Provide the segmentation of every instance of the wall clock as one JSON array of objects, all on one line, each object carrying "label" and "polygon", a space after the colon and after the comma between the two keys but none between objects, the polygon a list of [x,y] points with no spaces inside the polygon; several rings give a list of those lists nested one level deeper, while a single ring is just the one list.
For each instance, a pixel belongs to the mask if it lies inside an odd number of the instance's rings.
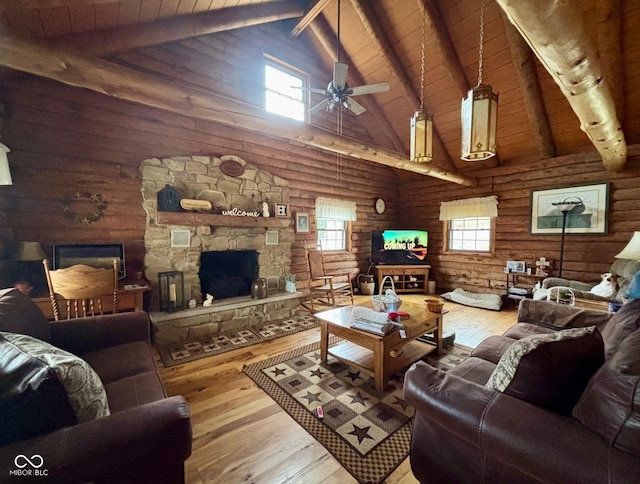
[{"label": "wall clock", "polygon": [[385,201],[381,198],[377,198],[375,202],[375,209],[378,214],[382,214],[384,213],[386,209],[386,205]]}]

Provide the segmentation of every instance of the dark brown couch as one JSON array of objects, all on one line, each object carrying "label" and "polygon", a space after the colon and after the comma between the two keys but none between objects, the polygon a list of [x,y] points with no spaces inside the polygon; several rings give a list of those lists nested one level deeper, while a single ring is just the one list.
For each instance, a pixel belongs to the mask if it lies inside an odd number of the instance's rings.
[{"label": "dark brown couch", "polygon": [[[181,396],[167,397],[157,370],[150,344],[150,324],[146,312],[125,313],[49,323],[30,299],[15,289],[0,290],[0,346],[0,482],[26,482],[25,477],[46,474],[46,482],[171,483],[184,482],[184,462],[191,453],[192,434],[188,404]],[[20,352],[6,339],[17,334],[32,336],[80,357],[98,374],[106,392],[110,415],[78,423],[51,372]]]},{"label": "dark brown couch", "polygon": [[[405,397],[416,410],[411,443],[411,468],[421,483],[464,483],[637,483],[640,473],[640,299],[627,304],[616,314],[574,308],[545,301],[524,300],[520,305],[517,324],[502,335],[488,338],[473,350],[470,357],[454,369],[444,373],[420,361],[411,367],[405,378]],[[588,337],[589,350],[575,344],[541,352],[530,358],[521,360],[511,384],[505,391],[498,391],[485,387],[502,356],[515,342],[528,335],[558,333],[558,329],[595,325],[599,330]],[[545,400],[554,391],[556,409]],[[591,355],[585,364],[574,364],[587,353]],[[519,386],[511,386],[519,379]]]}]

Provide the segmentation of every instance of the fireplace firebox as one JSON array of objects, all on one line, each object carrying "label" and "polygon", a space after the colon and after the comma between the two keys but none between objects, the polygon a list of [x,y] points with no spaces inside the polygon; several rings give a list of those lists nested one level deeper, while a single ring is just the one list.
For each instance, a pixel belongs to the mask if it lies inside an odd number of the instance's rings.
[{"label": "fireplace firebox", "polygon": [[207,251],[201,253],[199,276],[203,295],[203,299],[209,294],[213,295],[215,300],[241,296],[249,295],[252,283],[258,276],[258,253],[254,250],[228,250],[226,251]]}]

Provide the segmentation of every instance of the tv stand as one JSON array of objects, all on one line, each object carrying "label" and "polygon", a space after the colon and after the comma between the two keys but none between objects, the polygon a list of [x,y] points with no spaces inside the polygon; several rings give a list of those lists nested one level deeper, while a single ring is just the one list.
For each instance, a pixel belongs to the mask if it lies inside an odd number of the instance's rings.
[{"label": "tv stand", "polygon": [[375,265],[378,286],[385,276],[389,276],[393,279],[396,293],[420,292],[428,295],[428,285],[430,265]]}]

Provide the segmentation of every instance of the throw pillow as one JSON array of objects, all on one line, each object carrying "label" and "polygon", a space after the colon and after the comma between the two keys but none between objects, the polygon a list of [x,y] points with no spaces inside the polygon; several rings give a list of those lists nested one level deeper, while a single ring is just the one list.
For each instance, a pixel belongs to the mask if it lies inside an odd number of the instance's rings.
[{"label": "throw pillow", "polygon": [[528,336],[516,341],[504,354],[484,387],[510,395],[546,409],[565,414],[569,414],[577,402],[591,377],[604,362],[604,352],[602,338],[594,325],[586,328],[572,328],[545,334]]},{"label": "throw pillow", "polygon": [[3,430],[0,434],[0,446],[8,444],[56,430],[63,427],[110,415],[105,390],[97,374],[86,362],[76,356],[29,336],[18,334],[0,332],[0,426]]},{"label": "throw pillow", "polygon": [[602,331],[602,336],[604,341],[605,351],[605,359],[609,359],[617,350],[621,343],[633,332],[640,327],[640,299],[634,299],[623,305],[622,308],[615,313],[608,322]]},{"label": "throw pillow", "polygon": [[9,288],[0,290],[0,331],[4,331],[14,333],[26,334],[47,342],[51,340],[49,323],[39,308],[33,302],[29,297],[17,289],[13,288]]}]

